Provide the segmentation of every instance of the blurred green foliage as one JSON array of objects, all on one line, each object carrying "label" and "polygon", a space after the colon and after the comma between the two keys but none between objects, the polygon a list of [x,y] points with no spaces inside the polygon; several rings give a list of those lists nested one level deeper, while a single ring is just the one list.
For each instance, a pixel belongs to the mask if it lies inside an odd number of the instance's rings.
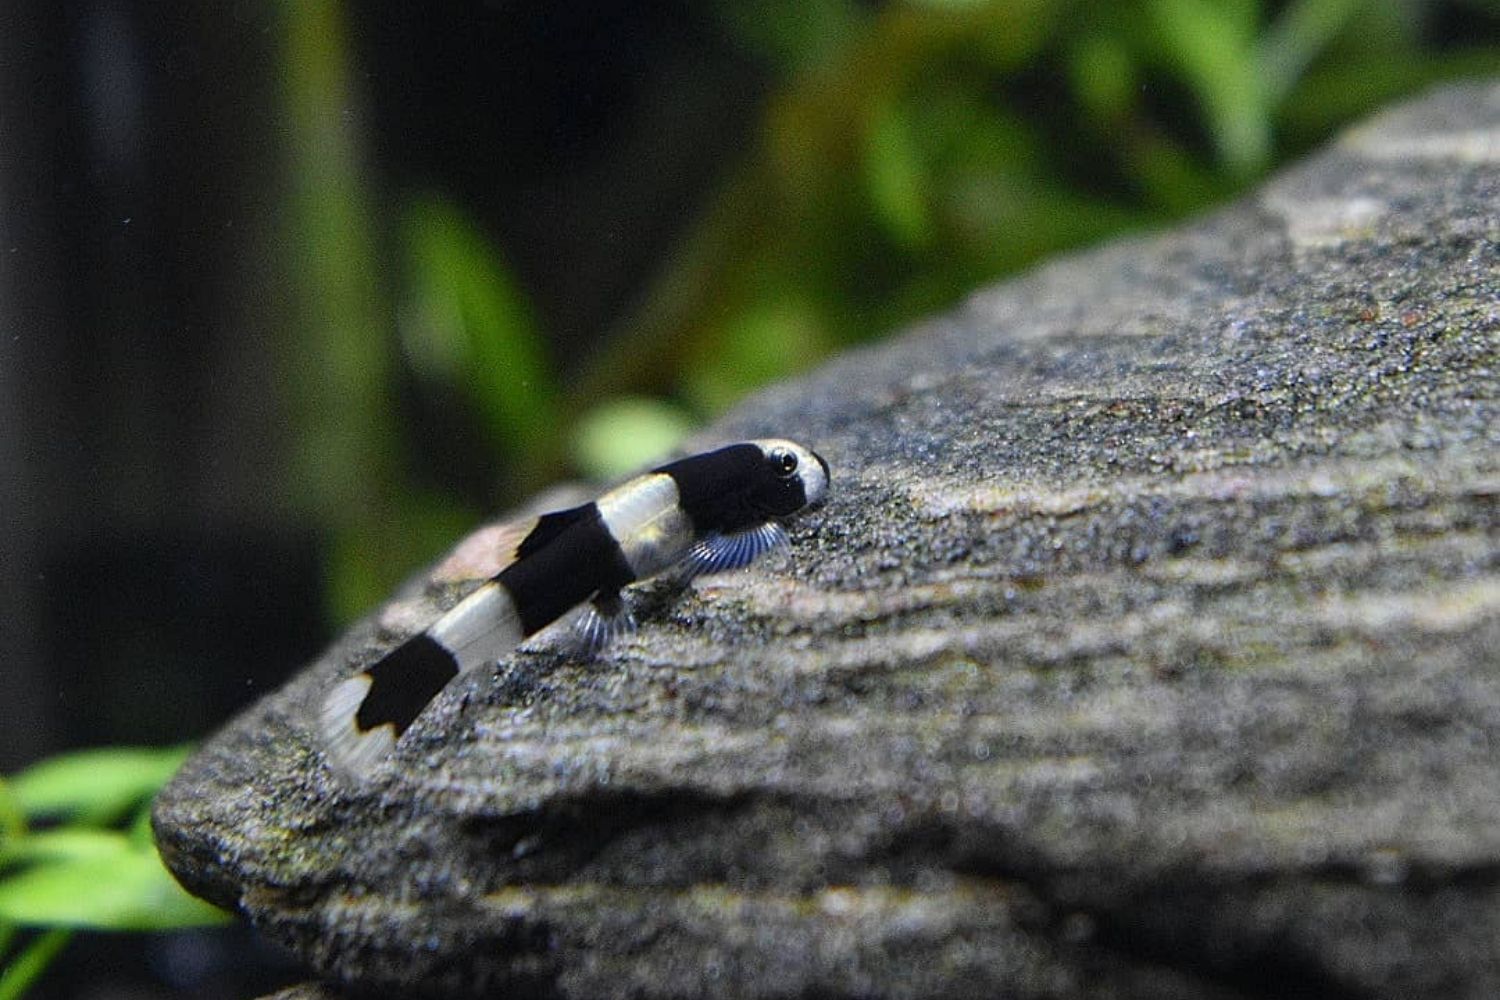
[{"label": "blurred green foliage", "polygon": [[62,950],[75,930],[142,931],[205,926],[227,922],[228,915],[185,893],[162,865],[151,840],[148,799],[184,760],[186,748],[150,749],[115,748],[78,752],[42,761],[9,779],[0,779],[0,1000],[11,1000],[22,995]]},{"label": "blurred green foliage", "polygon": [[[1493,0],[1126,0],[1100,4],[1071,0],[717,0],[695,11],[769,69],[774,80],[750,155],[732,165],[632,313],[606,334],[592,356],[566,368],[548,355],[546,337],[500,253],[456,205],[431,192],[407,192],[393,210],[402,260],[398,287],[375,288],[370,191],[350,117],[349,56],[333,6],[288,3],[285,79],[295,123],[297,205],[292,241],[307,249],[297,363],[317,376],[296,378],[308,497],[317,517],[335,528],[334,605],[340,617],[360,612],[480,512],[412,487],[401,456],[409,443],[394,422],[392,366],[397,342],[414,377],[466,403],[504,487],[513,496],[567,472],[613,477],[759,385],[958,300],[969,291],[1056,251],[1181,217],[1232,195],[1356,116],[1435,81],[1500,69],[1500,50],[1492,43],[1433,45],[1434,25],[1457,14],[1484,21],[1500,15]],[[401,336],[376,336],[395,315]]]}]

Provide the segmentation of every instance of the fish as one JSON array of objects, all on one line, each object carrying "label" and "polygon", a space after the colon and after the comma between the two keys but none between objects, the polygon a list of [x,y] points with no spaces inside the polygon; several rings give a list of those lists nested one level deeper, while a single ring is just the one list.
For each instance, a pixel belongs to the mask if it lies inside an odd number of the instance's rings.
[{"label": "fish", "polygon": [[496,663],[529,638],[569,617],[578,646],[590,656],[635,625],[622,593],[629,585],[676,571],[685,579],[742,568],[789,541],[782,521],[823,503],[831,479],[828,463],[812,450],[789,440],[765,439],[738,443],[673,461],[633,478],[586,504],[540,515],[498,571],[430,625],[330,689],[322,701],[319,717],[328,761],[345,774],[368,774],[391,755],[399,738],[451,682],[461,674]]}]

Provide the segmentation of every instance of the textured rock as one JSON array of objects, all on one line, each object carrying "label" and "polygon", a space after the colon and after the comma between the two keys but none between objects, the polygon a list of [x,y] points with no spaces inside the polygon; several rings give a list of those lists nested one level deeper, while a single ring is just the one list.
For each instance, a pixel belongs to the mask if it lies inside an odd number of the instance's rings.
[{"label": "textured rock", "polygon": [[[410,994],[570,996],[1488,996],[1500,991],[1500,601],[1497,555],[1496,331],[1500,331],[1500,85],[1446,90],[1381,117],[1240,204],[1187,228],[1065,259],[979,295],[953,314],[760,396],[713,429],[712,440],[776,432],[812,442],[835,468],[832,501],[794,527],[790,561],[694,585],[644,589],[642,631],[592,664],[537,650],[457,683],[402,743],[395,771],[371,787],[346,787],[327,771],[311,734],[312,707],[338,671],[395,641],[373,619],[206,744],[158,799],[155,823],[164,858],[189,889],[239,911],[325,976]],[[435,614],[466,586],[417,582],[389,622]]]}]

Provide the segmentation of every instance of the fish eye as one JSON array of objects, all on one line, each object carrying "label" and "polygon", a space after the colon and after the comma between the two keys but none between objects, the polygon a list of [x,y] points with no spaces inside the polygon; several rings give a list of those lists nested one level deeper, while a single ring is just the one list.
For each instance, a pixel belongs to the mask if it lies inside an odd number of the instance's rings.
[{"label": "fish eye", "polygon": [[778,475],[783,478],[789,478],[798,469],[798,458],[793,452],[782,448],[777,448],[770,453],[769,458]]}]

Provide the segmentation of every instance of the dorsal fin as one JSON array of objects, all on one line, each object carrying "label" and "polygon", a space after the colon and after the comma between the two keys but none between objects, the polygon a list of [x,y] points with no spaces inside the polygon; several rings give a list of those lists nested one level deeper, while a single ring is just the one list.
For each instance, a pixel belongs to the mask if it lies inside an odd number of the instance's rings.
[{"label": "dorsal fin", "polygon": [[587,517],[595,505],[591,502],[572,508],[548,513],[539,517],[535,526],[516,548],[516,555],[518,559],[527,557],[553,540],[569,527]]}]

